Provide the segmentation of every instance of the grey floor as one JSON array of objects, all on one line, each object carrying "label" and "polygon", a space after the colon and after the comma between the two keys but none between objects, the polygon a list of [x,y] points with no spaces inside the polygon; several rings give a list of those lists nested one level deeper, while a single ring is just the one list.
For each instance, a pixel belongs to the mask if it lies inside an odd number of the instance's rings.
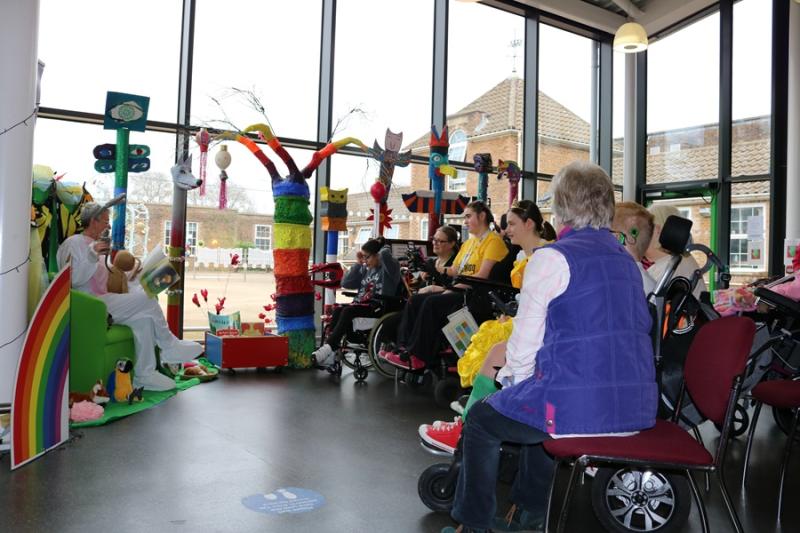
[{"label": "grey floor", "polygon": [[[447,516],[429,512],[417,496],[417,476],[429,465],[442,461],[419,447],[416,428],[418,424],[454,416],[433,404],[430,392],[415,390],[371,374],[366,384],[356,386],[348,370],[339,384],[333,382],[323,373],[309,371],[260,374],[250,370],[190,389],[152,409],[104,427],[77,431],[72,442],[11,474],[7,455],[0,462],[0,532],[257,532],[437,532],[451,521]],[[730,465],[731,492],[747,532],[800,532],[799,448],[792,462],[782,525],[775,521],[778,469],[785,439],[764,410],[752,459],[752,477],[744,496],[738,487],[745,438],[733,442]],[[241,502],[247,496],[271,492],[280,487],[301,487],[321,493],[327,502],[317,510],[300,514],[268,515],[249,510]],[[588,479],[574,500],[567,532],[589,532],[601,530],[591,510]],[[715,489],[705,495],[712,532],[732,530]],[[684,531],[701,532],[694,509]]]}]

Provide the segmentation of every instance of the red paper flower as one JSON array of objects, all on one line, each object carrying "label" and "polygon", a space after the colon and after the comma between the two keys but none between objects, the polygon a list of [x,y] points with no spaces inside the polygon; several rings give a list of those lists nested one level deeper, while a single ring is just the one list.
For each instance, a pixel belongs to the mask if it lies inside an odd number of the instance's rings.
[{"label": "red paper flower", "polygon": [[201,307],[197,294],[195,293],[192,298],[192,303],[194,303],[197,307]]},{"label": "red paper flower", "polygon": [[221,297],[223,298],[217,298],[218,302],[219,305],[224,306],[226,299],[226,297]]},{"label": "red paper flower", "polygon": [[230,259],[231,266],[238,266],[240,263],[240,259],[239,254],[231,254]]},{"label": "red paper flower", "polygon": [[272,320],[268,317],[264,319],[265,324],[268,324],[272,322]]},{"label": "red paper flower", "polygon": [[322,296],[321,293],[317,292],[315,294],[315,299],[318,301],[322,300]]},{"label": "red paper flower", "polygon": [[268,312],[269,312],[275,309],[275,306],[271,304],[270,304],[263,306],[263,309]]},{"label": "red paper flower", "polygon": [[276,294],[274,293],[270,295],[270,297],[274,302],[276,299]]},{"label": "red paper flower", "polygon": [[215,306],[216,313],[219,315],[223,309],[224,307],[225,306],[221,303],[216,303]]},{"label": "red paper flower", "polygon": [[259,318],[263,320],[266,319],[266,315],[264,313],[260,313],[258,316]]},{"label": "red paper flower", "polygon": [[200,292],[205,302],[207,302],[208,298],[208,291],[205,289],[201,289],[201,291]]}]

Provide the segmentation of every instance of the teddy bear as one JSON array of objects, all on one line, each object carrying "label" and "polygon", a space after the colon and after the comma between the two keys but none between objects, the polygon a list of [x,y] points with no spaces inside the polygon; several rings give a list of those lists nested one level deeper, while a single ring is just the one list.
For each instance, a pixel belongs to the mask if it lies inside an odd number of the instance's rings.
[{"label": "teddy bear", "polygon": [[135,269],[139,260],[126,250],[120,250],[115,255],[112,265],[109,269],[109,274],[107,284],[107,292],[112,293],[123,294],[128,293],[128,273]]}]

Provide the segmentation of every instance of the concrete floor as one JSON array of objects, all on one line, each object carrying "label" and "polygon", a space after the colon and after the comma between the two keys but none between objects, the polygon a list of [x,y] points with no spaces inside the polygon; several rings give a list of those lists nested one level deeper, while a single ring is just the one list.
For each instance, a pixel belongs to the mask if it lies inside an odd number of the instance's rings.
[{"label": "concrete floor", "polygon": [[[0,461],[0,532],[257,532],[437,532],[452,521],[445,515],[430,512],[417,497],[417,477],[427,466],[443,460],[424,451],[418,444],[417,425],[437,419],[450,419],[453,414],[434,405],[431,395],[371,374],[366,384],[356,386],[348,370],[338,385],[324,373],[312,371],[259,374],[248,370],[193,388],[152,409],[104,427],[76,431],[70,443],[12,474],[8,469],[8,455]],[[778,468],[785,440],[765,408],[757,433],[747,493],[742,495],[738,487],[745,437],[733,442],[730,453],[730,490],[747,532],[800,532],[800,479],[789,476],[782,526],[776,522]],[[302,487],[322,494],[327,501],[320,509],[302,514],[268,515],[249,510],[241,502],[246,496],[268,493],[280,487]],[[567,532],[590,532],[602,530],[591,511],[589,478],[574,500]],[[712,531],[732,531],[716,490],[705,496]],[[701,532],[694,508],[684,532]],[[800,460],[800,445],[790,466],[796,474]]]}]

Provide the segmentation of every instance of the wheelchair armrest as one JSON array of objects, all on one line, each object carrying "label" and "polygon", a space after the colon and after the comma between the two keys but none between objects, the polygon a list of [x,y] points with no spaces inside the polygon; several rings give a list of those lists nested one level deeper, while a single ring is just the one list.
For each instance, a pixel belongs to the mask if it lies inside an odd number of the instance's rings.
[{"label": "wheelchair armrest", "polygon": [[472,286],[473,287],[479,287],[489,289],[495,289],[517,291],[519,290],[511,285],[478,277],[466,276],[458,276],[453,283],[460,283]]},{"label": "wheelchair armrest", "polygon": [[754,294],[761,299],[772,306],[777,308],[779,311],[790,314],[796,318],[800,318],[800,303],[768,289],[761,287],[755,289]]}]

